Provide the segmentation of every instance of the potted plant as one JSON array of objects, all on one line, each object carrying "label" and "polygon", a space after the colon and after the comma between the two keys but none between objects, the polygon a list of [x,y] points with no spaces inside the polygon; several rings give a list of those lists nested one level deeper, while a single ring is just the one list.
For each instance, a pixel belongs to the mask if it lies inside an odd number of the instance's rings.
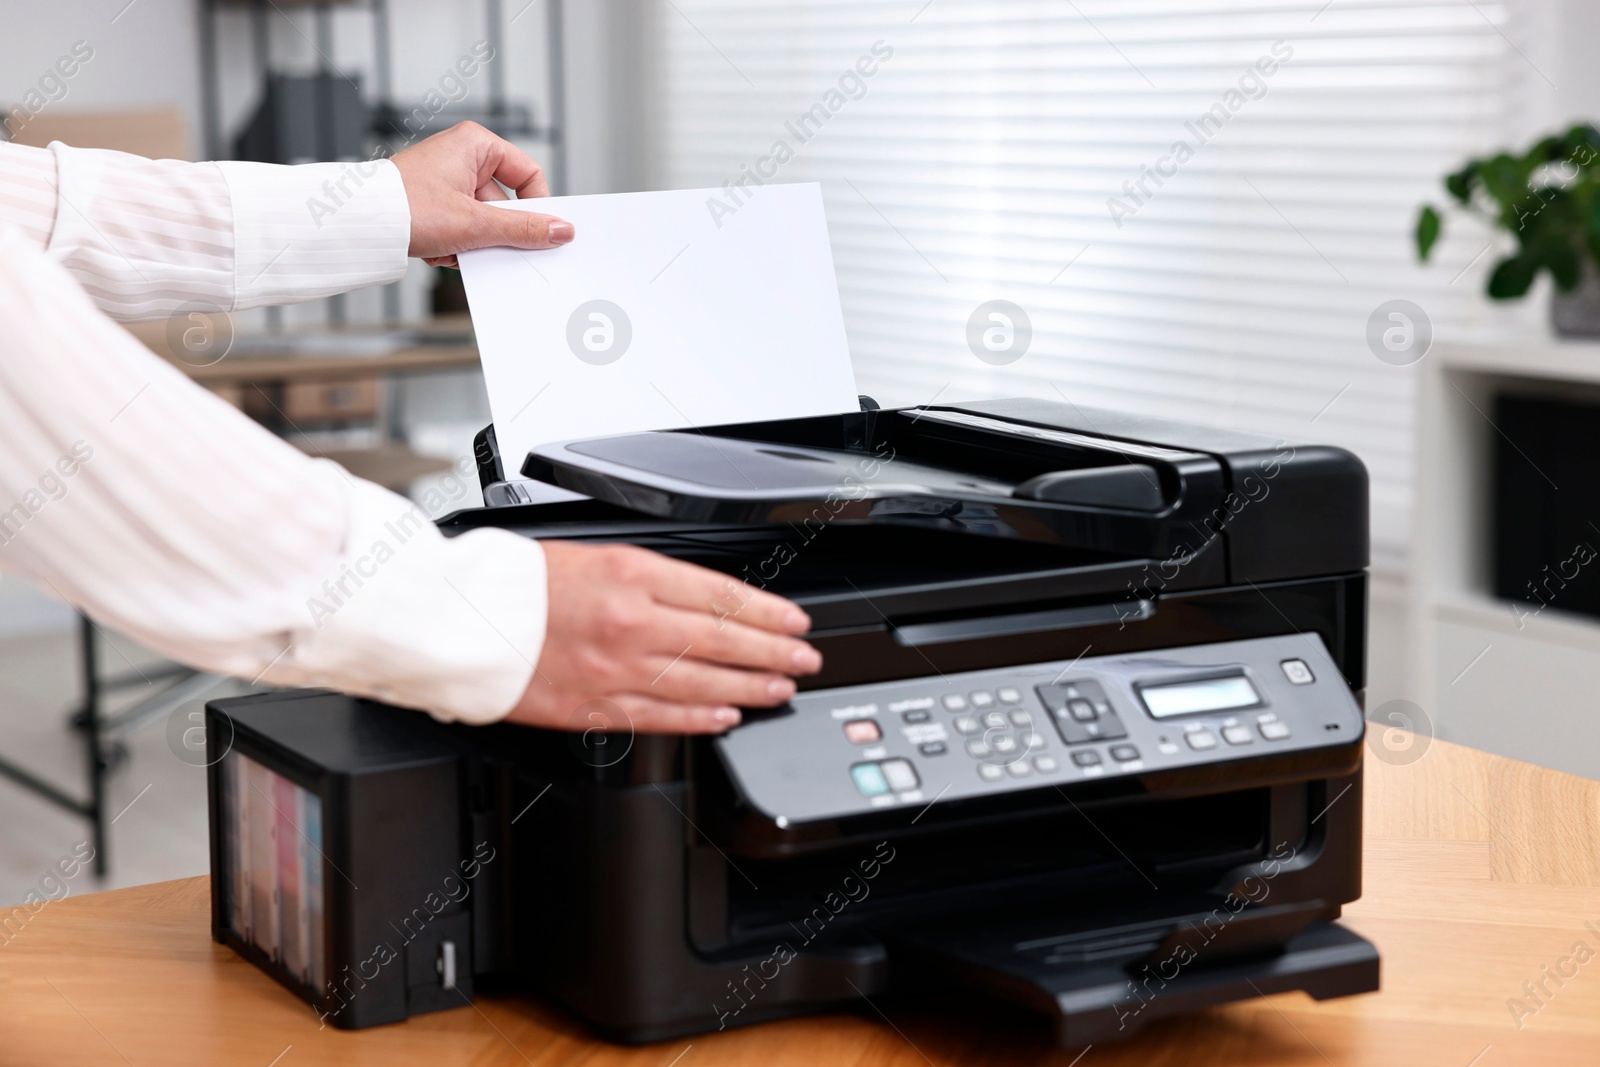
[{"label": "potted plant", "polygon": [[[1518,246],[1496,264],[1487,282],[1487,295],[1500,301],[1524,296],[1541,270],[1550,272],[1557,290],[1552,303],[1552,320],[1558,334],[1600,337],[1600,131],[1591,125],[1576,125],[1563,135],[1543,138],[1521,155],[1505,153],[1471,161],[1443,181],[1454,204],[1512,235]],[[1426,262],[1441,233],[1441,213],[1430,204],[1422,206],[1414,234],[1419,259]]]}]

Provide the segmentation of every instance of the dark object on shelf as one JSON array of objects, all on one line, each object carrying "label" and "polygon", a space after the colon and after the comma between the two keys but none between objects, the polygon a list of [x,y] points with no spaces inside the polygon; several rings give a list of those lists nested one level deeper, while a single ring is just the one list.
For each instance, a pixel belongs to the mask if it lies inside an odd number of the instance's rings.
[{"label": "dark object on shelf", "polygon": [[[484,0],[484,40],[489,58],[482,64],[487,89],[480,104],[456,102],[440,110],[426,97],[420,102],[399,99],[394,88],[389,0],[343,3],[319,1],[293,5],[310,9],[319,69],[313,77],[295,79],[312,85],[316,113],[334,118],[314,139],[317,154],[293,159],[369,159],[373,154],[392,155],[416,140],[469,118],[504,136],[544,141],[541,160],[553,194],[566,194],[564,19],[563,0],[543,2],[547,96],[542,109],[547,122],[537,125],[531,106],[508,99],[505,68],[512,60],[504,46],[507,17],[501,0]],[[201,0],[199,26],[203,158],[224,159],[228,146],[224,128],[218,32],[224,22],[246,16],[255,74],[268,86],[286,76],[273,71],[271,23],[290,16],[278,5],[252,0]],[[354,113],[347,104],[333,104],[331,97],[346,93],[361,77],[335,67],[330,57],[338,51],[334,28],[335,9],[366,12],[370,20],[372,102],[362,105],[362,127],[356,148],[350,149],[348,121]],[[305,131],[282,128],[265,99],[246,130],[236,140],[243,159],[262,159],[301,149]],[[296,111],[304,118],[308,115],[297,98],[275,112]],[[390,296],[389,317],[399,313]]]},{"label": "dark object on shelf", "polygon": [[372,132],[385,144],[403,147],[417,140],[465,121],[476,122],[500,136],[512,140],[546,137],[547,133],[536,125],[531,108],[524,104],[503,104],[489,102],[481,107],[451,105],[436,113],[431,113],[424,107],[419,107],[408,113],[389,103],[379,103],[374,107],[372,115]]},{"label": "dark object on shelf", "polygon": [[1600,338],[1600,271],[1585,261],[1577,287],[1569,292],[1555,289],[1551,298],[1551,322],[1555,333],[1560,336],[1574,338]]},{"label": "dark object on shelf", "polygon": [[[486,127],[506,137],[527,137],[545,142],[539,154],[553,195],[567,194],[563,0],[543,0],[546,79],[545,126],[535,126],[530,108],[507,99],[506,68],[511,59],[503,52],[507,19],[501,0],[484,0],[487,92],[480,110],[475,99],[470,113],[440,107],[426,94],[421,102],[397,103],[394,84],[388,0],[341,3],[336,0],[306,0],[291,5],[310,9],[320,69],[310,83],[315,91],[314,160],[368,159],[396,154],[421,137],[438,132],[460,118],[478,118]],[[203,146],[203,159],[222,159],[226,152],[218,35],[221,23],[247,15],[255,75],[270,86],[273,80],[271,23],[291,16],[280,5],[256,0],[201,0],[198,16]],[[365,11],[370,17],[374,101],[369,108],[363,103],[362,130],[352,150],[348,125],[355,113],[345,90],[353,87],[329,57],[338,52],[334,30],[334,10]],[[247,130],[237,140],[242,159],[262,159],[300,152],[306,131],[293,125],[285,128],[280,117],[291,110],[307,116],[297,101],[293,109],[263,101]],[[383,287],[384,317],[393,324],[401,318],[399,287],[393,284]],[[329,297],[326,306],[330,325],[345,322],[344,295]],[[335,96],[347,97],[344,104],[334,103]]]},{"label": "dark object on shelf", "polygon": [[306,76],[271,73],[267,77],[261,102],[235,143],[235,155],[240,160],[285,164],[335,160],[365,160],[369,154],[367,139],[372,122],[369,109],[362,99],[359,84],[339,75],[324,72]]},{"label": "dark object on shelf", "polygon": [[[1322,999],[1377,989],[1377,950],[1336,921],[1360,892],[1367,517],[1365,470],[1348,452],[1052,403],[1020,400],[893,410],[645,435],[540,450],[560,482],[630,499],[478,508],[442,520],[447,535],[490,526],[534,537],[638,544],[757,583],[804,606],[825,665],[783,709],[746,712],[744,724],[718,738],[439,725],[418,714],[325,692],[284,692],[209,705],[213,933],[346,1029],[464,1003],[479,982],[512,982],[544,994],[616,1041],[653,1041],[892,995],[958,989],[1022,1004],[1050,1018],[1064,1047],[1119,1038],[1172,1013],[1294,989]],[[866,464],[844,510],[817,499],[811,466],[835,474],[841,457]],[[505,470],[487,432],[477,444],[486,497],[504,498]],[[678,446],[688,439],[716,441],[747,481]],[[1120,481],[1129,467],[1152,479],[1162,503]],[[605,708],[576,709],[574,724],[600,727]]]},{"label": "dark object on shelf", "polygon": [[1493,579],[1495,596],[1528,604],[1511,608],[1520,619],[1549,607],[1600,618],[1600,507],[1596,503],[1595,487],[1600,484],[1600,404],[1526,396],[1499,395],[1494,402],[1494,421],[1500,432],[1494,436],[1493,485]]},{"label": "dark object on shelf", "polygon": [[446,267],[436,267],[433,272],[434,284],[431,293],[431,313],[436,316],[455,314],[470,314],[463,277],[458,269]]}]

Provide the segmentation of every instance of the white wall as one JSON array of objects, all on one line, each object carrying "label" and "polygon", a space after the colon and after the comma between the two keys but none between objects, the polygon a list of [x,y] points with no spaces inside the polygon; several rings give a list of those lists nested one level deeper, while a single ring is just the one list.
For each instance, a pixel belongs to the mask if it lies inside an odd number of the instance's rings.
[{"label": "white wall", "polygon": [[1595,62],[1594,50],[1600,43],[1600,7],[1591,0],[1533,0],[1530,4],[1531,26],[1524,50],[1543,72],[1530,74],[1530,83],[1539,87],[1530,118],[1556,124],[1586,121],[1600,123],[1600,65]]},{"label": "white wall", "polygon": [[0,43],[0,102],[8,109],[38,84],[55,60],[80,40],[92,47],[95,55],[69,83],[66,97],[51,108],[129,108],[177,103],[191,107],[199,100],[193,5],[173,0],[140,0],[123,12],[128,0],[83,0],[69,4],[9,4],[4,12]]}]

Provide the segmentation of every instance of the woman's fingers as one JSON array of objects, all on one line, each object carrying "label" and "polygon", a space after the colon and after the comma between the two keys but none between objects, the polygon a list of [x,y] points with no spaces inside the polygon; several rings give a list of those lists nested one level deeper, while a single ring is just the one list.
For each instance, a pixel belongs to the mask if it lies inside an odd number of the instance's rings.
[{"label": "woman's fingers", "polygon": [[[594,703],[607,703],[621,713],[621,722],[610,728],[611,732],[700,734],[705,733],[720,733],[740,723],[740,714],[737,708],[726,704],[680,703],[655,696],[637,693],[619,693]],[[614,721],[618,716],[613,712],[604,717]]]},{"label": "woman's fingers", "polygon": [[719,733],[739,724],[741,715],[733,705],[670,700],[658,694],[624,692],[595,695],[545,686],[530,694],[506,717],[507,722],[563,731],[578,735],[580,750],[609,764],[626,752],[626,744],[618,744],[614,738],[639,733]]},{"label": "woman's fingers", "polygon": [[795,604],[712,571],[631,546],[588,546],[553,540],[544,542],[547,574],[548,625],[537,671],[509,720],[598,736],[620,731],[705,733],[725,730],[739,721],[738,708],[782,705],[797,692],[792,676],[816,672],[822,664],[819,653],[794,635],[806,632],[811,621]]},{"label": "woman's fingers", "polygon": [[822,657],[812,646],[796,638],[747,625],[730,618],[720,619],[678,607],[657,607],[661,614],[662,635],[669,645],[676,643],[678,649],[688,646],[687,657],[725,665],[796,675],[814,674],[821,669]]},{"label": "woman's fingers", "polygon": [[540,165],[524,151],[490,133],[484,144],[485,156],[484,163],[479,168],[480,186],[490,178],[516,191],[518,198],[545,197],[549,195],[548,183]]},{"label": "woman's fingers", "polygon": [[788,600],[756,588],[719,572],[658,555],[651,563],[659,569],[649,584],[653,597],[663,603],[708,615],[724,624],[730,619],[754,627],[776,633],[802,634],[810,630],[811,620],[799,607]]},{"label": "woman's fingers", "polygon": [[660,669],[645,691],[672,701],[689,703],[724,704],[751,707],[770,707],[782,704],[793,696],[797,688],[793,679],[777,673],[743,670],[721,666],[692,658],[692,652],[673,659],[662,659]]},{"label": "woman's fingers", "polygon": [[472,205],[479,216],[477,227],[469,239],[476,247],[503,246],[526,249],[542,249],[556,247],[571,242],[575,233],[573,225],[565,220],[538,213],[496,208],[485,205]]}]

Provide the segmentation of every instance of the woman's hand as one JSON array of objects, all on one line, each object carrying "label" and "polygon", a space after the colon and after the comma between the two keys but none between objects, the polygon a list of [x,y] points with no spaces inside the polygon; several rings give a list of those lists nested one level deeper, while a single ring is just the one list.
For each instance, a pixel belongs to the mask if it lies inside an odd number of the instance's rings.
[{"label": "woman's hand", "polygon": [[408,253],[433,265],[457,266],[456,252],[494,246],[544,250],[571,242],[575,234],[573,224],[548,215],[492,208],[482,201],[508,199],[496,181],[516,191],[518,198],[549,196],[548,185],[539,164],[522,151],[475,122],[462,122],[397,153],[391,160],[401,174],[410,207],[412,234]]},{"label": "woman's hand", "polygon": [[635,730],[639,732],[721,733],[740,721],[738,706],[765,707],[783,704],[797,691],[792,677],[820,671],[821,654],[795,636],[807,632],[811,621],[797,605],[722,574],[633,546],[589,546],[556,540],[542,542],[547,562],[549,608],[545,640],[535,675],[507,721],[554,728]]}]

